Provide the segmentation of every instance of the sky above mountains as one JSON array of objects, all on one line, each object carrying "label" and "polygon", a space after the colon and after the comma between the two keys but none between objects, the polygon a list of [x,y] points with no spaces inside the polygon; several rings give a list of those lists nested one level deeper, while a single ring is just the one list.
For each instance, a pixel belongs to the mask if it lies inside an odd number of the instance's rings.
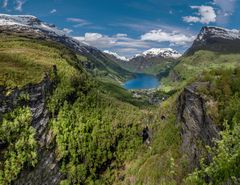
[{"label": "sky above mountains", "polygon": [[189,47],[202,26],[219,26],[234,29],[240,29],[240,11],[238,11],[240,7],[240,0],[155,0],[40,0],[0,0],[0,13],[13,14],[28,14],[33,15],[46,22],[54,24],[68,34],[75,37],[79,40],[103,50],[109,50],[125,56],[129,57],[146,50],[155,47],[170,47],[179,51],[183,52]]}]

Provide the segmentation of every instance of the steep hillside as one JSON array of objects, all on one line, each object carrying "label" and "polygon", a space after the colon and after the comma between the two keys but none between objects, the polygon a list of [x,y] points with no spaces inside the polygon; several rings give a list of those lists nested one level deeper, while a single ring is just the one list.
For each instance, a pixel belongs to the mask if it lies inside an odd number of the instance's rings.
[{"label": "steep hillside", "polygon": [[77,55],[63,45],[49,41],[42,41],[13,36],[1,35],[0,62],[3,67],[0,71],[1,80],[0,85],[0,134],[0,157],[0,184],[9,184],[13,182],[17,184],[58,184],[62,181],[77,184],[95,182],[101,184],[112,181],[108,175],[101,177],[105,173],[112,173],[112,170],[122,165],[122,161],[133,156],[137,148],[142,145],[142,138],[140,134],[145,124],[143,120],[146,115],[122,97],[121,101],[96,80],[91,77],[81,66],[81,56]]},{"label": "steep hillside", "polygon": [[132,74],[124,69],[120,67],[120,66],[110,59],[103,53],[99,50],[95,48],[82,43],[76,40],[71,37],[68,37],[64,31],[60,30],[56,27],[43,22],[36,17],[28,15],[10,15],[0,14],[0,32],[2,33],[19,36],[30,38],[45,40],[49,40],[57,42],[63,44],[68,47],[75,52],[83,56],[81,61],[84,68],[90,72],[98,76],[103,77],[107,77],[112,78],[118,80],[122,80],[128,78]]}]

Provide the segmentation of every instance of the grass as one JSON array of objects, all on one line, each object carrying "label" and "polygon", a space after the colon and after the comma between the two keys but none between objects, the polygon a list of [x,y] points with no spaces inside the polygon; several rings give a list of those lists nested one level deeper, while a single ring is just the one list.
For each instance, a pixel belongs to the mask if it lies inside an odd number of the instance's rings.
[{"label": "grass", "polygon": [[162,86],[163,90],[181,89],[182,88],[187,84],[192,81],[194,81],[197,76],[201,75],[204,71],[207,72],[217,69],[223,69],[221,68],[227,69],[234,68],[239,65],[240,58],[240,54],[221,53],[209,51],[204,51],[200,50],[200,51],[195,52],[195,54],[190,56],[184,57],[182,57],[180,61],[174,68],[175,71],[181,76],[181,80],[176,82],[174,82],[169,78],[171,77],[163,78],[162,81]]},{"label": "grass", "polygon": [[[64,69],[64,65],[66,66],[70,64],[69,62],[73,56],[71,55],[71,51],[66,48],[65,47],[55,43],[36,40],[18,37],[7,37],[6,39],[4,35],[0,35],[0,66],[1,64],[0,73],[0,85],[12,89],[16,87],[20,88],[30,83],[34,84],[38,83],[42,80],[45,75],[45,73],[49,73],[51,70],[53,65],[62,66]],[[80,56],[75,60],[75,64],[72,61],[71,66],[77,65],[77,61],[84,60],[86,59]]]}]

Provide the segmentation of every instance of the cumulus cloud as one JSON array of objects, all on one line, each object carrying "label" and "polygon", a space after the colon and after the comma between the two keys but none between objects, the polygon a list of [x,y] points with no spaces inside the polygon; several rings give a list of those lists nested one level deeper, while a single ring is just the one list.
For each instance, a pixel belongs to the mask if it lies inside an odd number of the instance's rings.
[{"label": "cumulus cloud", "polygon": [[182,33],[176,32],[166,32],[160,29],[156,30],[153,30],[141,36],[141,40],[148,41],[164,42],[168,42],[173,45],[184,45],[193,41],[195,37],[191,35],[186,35]]},{"label": "cumulus cloud", "polygon": [[53,9],[49,12],[52,14],[56,13],[58,11],[55,9]]},{"label": "cumulus cloud", "polygon": [[145,42],[141,40],[135,39],[134,39],[127,37],[127,34],[123,34],[121,33],[111,36],[103,35],[99,33],[85,33],[85,35],[80,37],[74,37],[78,40],[86,43],[93,46],[103,49],[111,47],[117,47],[115,46],[122,47],[128,47],[143,48],[147,48],[150,46]]},{"label": "cumulus cloud", "polygon": [[71,22],[75,24],[74,27],[78,28],[76,27],[82,27],[87,25],[91,25],[92,24],[88,21],[84,19],[76,18],[67,18],[66,20],[69,22]]},{"label": "cumulus cloud", "polygon": [[22,10],[23,5],[27,2],[24,0],[16,0],[15,4],[16,2],[15,10],[19,11],[23,11]]},{"label": "cumulus cloud", "polygon": [[204,24],[208,24],[212,22],[216,22],[216,18],[217,16],[215,11],[213,7],[209,6],[205,6],[201,5],[203,6],[191,6],[192,9],[196,9],[198,12],[195,14],[198,16],[187,16],[183,17],[183,21],[190,23],[196,23],[198,22]]}]

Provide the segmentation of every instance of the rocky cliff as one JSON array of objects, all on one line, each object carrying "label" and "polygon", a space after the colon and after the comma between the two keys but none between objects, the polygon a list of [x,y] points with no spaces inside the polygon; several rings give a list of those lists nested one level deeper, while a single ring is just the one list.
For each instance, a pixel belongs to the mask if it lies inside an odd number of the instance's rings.
[{"label": "rocky cliff", "polygon": [[218,138],[218,130],[216,126],[207,114],[206,111],[205,100],[201,95],[196,92],[196,88],[200,86],[207,86],[209,83],[195,83],[186,87],[181,94],[178,101],[178,110],[177,121],[181,126],[181,134],[182,140],[181,151],[185,153],[189,160],[189,167],[191,171],[195,168],[199,166],[199,161],[201,156],[205,151],[205,145],[213,146],[213,138]]},{"label": "rocky cliff", "polygon": [[[38,143],[38,163],[35,168],[28,169],[26,168],[21,172],[17,180],[13,184],[19,185],[28,184],[59,184],[62,176],[60,172],[58,163],[56,160],[55,154],[54,143],[52,143],[52,135],[48,125],[50,117],[47,107],[46,103],[49,96],[53,91],[56,86],[57,80],[57,70],[55,66],[53,69],[54,76],[52,79],[47,73],[44,79],[38,84],[30,84],[20,89],[14,89],[9,95],[5,95],[7,90],[3,87],[0,88],[0,120],[2,119],[2,115],[6,113],[11,112],[14,108],[19,107],[29,106],[32,113],[32,125],[36,130],[36,139]],[[6,145],[2,144],[1,150],[5,149]]]}]

